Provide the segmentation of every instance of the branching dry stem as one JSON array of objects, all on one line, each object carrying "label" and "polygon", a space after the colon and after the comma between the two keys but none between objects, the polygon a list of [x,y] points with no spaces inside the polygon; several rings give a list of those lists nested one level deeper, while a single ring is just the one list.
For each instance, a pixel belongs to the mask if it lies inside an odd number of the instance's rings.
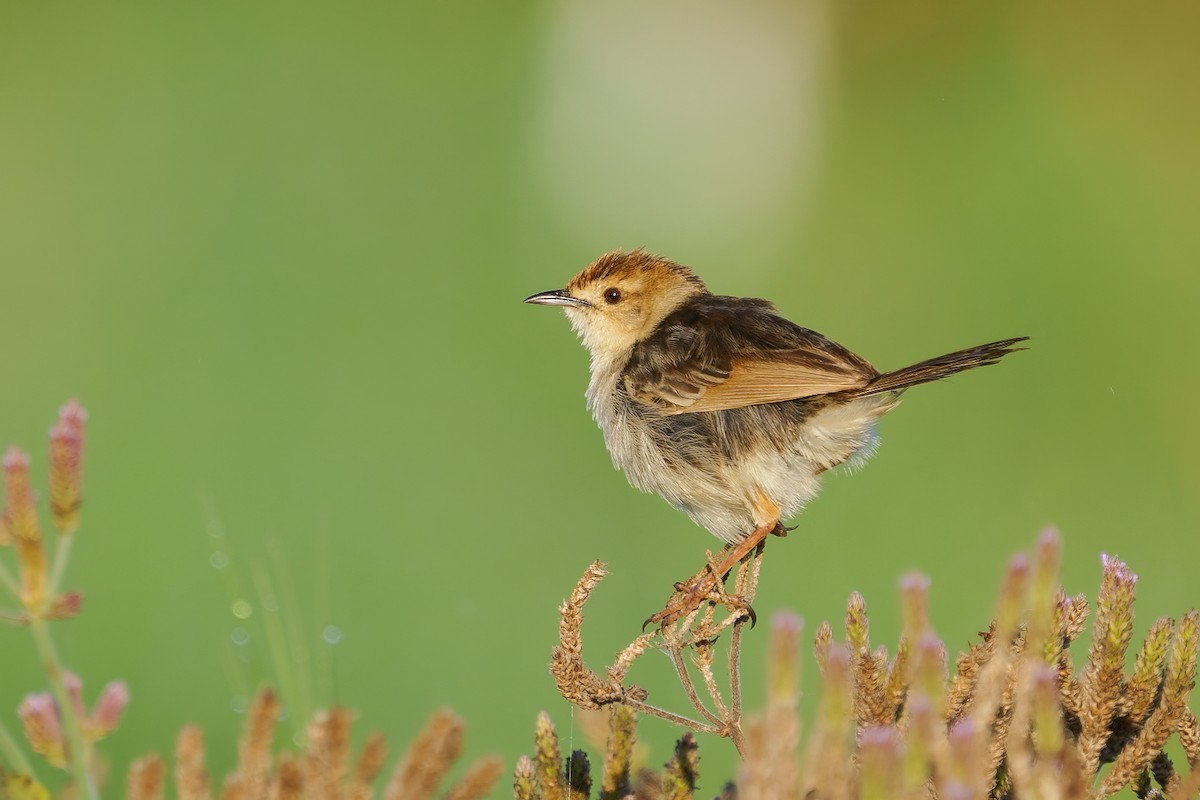
[{"label": "branching dry stem", "polygon": [[[679,584],[667,607],[674,608],[696,583],[708,577],[714,584],[695,608],[634,639],[605,671],[606,679],[587,667],[583,660],[581,630],[584,606],[592,591],[606,573],[603,564],[595,562],[585,572],[569,598],[560,609],[560,644],[552,652],[551,671],[564,698],[583,709],[596,709],[615,703],[699,732],[729,738],[744,757],[747,743],[742,728],[742,700],[740,682],[740,654],[743,624],[755,618],[751,605],[760,575],[763,546],[760,542],[737,565],[732,596],[726,591],[718,557],[708,551],[706,566],[690,582]],[[699,719],[693,719],[648,703],[646,690],[626,682],[625,676],[632,663],[652,646],[669,655],[683,690]],[[722,692],[713,668],[720,635],[728,630],[728,695]],[[684,655],[689,649],[703,683],[705,699]]]}]

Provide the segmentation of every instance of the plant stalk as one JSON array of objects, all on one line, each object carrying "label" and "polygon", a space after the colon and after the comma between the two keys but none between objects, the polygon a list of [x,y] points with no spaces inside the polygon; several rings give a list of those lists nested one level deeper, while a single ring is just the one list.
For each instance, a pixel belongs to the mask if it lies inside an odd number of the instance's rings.
[{"label": "plant stalk", "polygon": [[37,779],[28,760],[12,735],[0,720],[0,752],[17,772],[25,774],[36,781]]},{"label": "plant stalk", "polygon": [[87,753],[80,723],[66,689],[63,677],[63,669],[56,649],[50,634],[47,620],[34,614],[29,624],[40,657],[46,672],[59,709],[67,739],[71,770],[79,796],[85,800],[98,800],[98,795],[88,770]]}]

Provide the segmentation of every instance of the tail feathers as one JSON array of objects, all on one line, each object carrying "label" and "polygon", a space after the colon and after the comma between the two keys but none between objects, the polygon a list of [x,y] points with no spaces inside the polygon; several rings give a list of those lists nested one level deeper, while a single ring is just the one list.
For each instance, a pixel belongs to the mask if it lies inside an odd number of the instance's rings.
[{"label": "tail feathers", "polygon": [[943,379],[960,372],[995,363],[1007,354],[1025,349],[1013,346],[1029,337],[1017,337],[966,349],[929,359],[907,367],[880,375],[857,392],[855,396],[862,397],[906,389],[911,386]]}]

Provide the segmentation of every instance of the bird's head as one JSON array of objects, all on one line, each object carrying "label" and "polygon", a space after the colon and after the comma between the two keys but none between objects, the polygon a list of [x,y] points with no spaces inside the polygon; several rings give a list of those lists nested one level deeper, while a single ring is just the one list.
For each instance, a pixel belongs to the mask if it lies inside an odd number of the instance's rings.
[{"label": "bird's head", "polygon": [[575,276],[564,289],[542,292],[526,298],[527,303],[562,306],[573,327],[594,357],[614,357],[627,351],[654,330],[660,322],[690,299],[707,293],[705,286],[690,269],[642,250],[627,252],[615,251],[605,254]]}]

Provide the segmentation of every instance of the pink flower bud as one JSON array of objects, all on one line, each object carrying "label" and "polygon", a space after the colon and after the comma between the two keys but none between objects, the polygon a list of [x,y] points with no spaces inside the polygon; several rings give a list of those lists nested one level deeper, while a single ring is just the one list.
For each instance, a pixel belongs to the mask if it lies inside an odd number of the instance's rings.
[{"label": "pink flower bud", "polygon": [[130,698],[129,692],[125,683],[120,681],[113,681],[106,685],[92,712],[91,719],[91,726],[96,738],[102,737],[113,731],[116,727]]},{"label": "pink flower bud", "polygon": [[77,401],[71,400],[60,409],[59,420],[50,430],[50,469],[49,476],[51,508],[54,525],[64,535],[72,533],[78,525],[79,513],[82,502],[82,473],[84,429],[87,413]]},{"label": "pink flower bud", "polygon": [[33,750],[44,757],[51,765],[62,768],[66,766],[66,744],[59,717],[57,704],[49,693],[27,694],[18,709],[18,715],[21,721],[24,733]]},{"label": "pink flower bud", "polygon": [[6,528],[14,543],[21,564],[22,602],[29,608],[33,608],[41,603],[45,591],[46,561],[41,532],[29,479],[29,457],[14,446],[8,449],[3,459],[5,477],[6,515]]},{"label": "pink flower bud", "polygon": [[78,614],[82,609],[83,596],[81,592],[71,591],[60,594],[54,598],[44,617],[49,620],[66,620]]}]

